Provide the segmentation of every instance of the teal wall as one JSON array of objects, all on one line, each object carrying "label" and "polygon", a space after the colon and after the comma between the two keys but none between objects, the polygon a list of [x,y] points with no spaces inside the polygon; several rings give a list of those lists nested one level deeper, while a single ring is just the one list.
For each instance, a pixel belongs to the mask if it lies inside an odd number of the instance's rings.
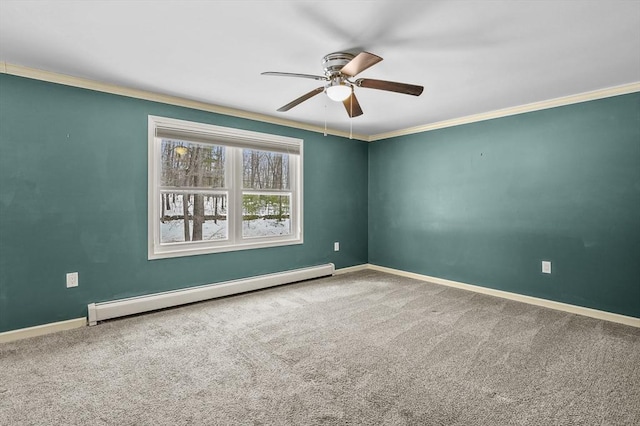
[{"label": "teal wall", "polygon": [[[626,95],[380,141],[369,145],[369,263],[398,269],[632,316],[640,317],[640,93]],[[541,274],[541,260],[552,260],[552,275]]]},{"label": "teal wall", "polygon": [[[0,332],[85,316],[88,303],[157,292],[332,262],[339,268],[368,263],[640,317],[640,97],[637,93],[386,140],[370,144],[281,126],[0,74]],[[147,118],[149,114],[214,124],[304,139],[305,245],[147,261]],[[79,271],[80,287],[65,288],[65,273]],[[540,260],[553,261],[553,275],[543,275],[540,271]],[[341,241],[341,252],[333,252],[333,241]]]},{"label": "teal wall", "polygon": [[[0,332],[85,316],[88,303],[157,292],[332,262],[339,268],[367,262],[367,179],[368,143],[195,110],[0,74]],[[291,246],[151,261],[147,261],[147,118],[150,114],[282,135],[304,139],[304,245]],[[79,288],[66,289],[65,273],[79,271]],[[333,241],[340,241],[340,252],[333,252]]]}]

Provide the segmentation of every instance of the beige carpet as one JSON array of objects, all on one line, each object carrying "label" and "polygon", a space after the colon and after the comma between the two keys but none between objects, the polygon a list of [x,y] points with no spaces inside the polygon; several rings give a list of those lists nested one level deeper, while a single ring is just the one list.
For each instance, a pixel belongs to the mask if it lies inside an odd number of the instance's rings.
[{"label": "beige carpet", "polygon": [[280,287],[105,323],[101,325],[0,345],[0,425],[311,425],[376,424],[403,425],[640,425],[640,329],[629,327],[371,271],[365,271]]}]

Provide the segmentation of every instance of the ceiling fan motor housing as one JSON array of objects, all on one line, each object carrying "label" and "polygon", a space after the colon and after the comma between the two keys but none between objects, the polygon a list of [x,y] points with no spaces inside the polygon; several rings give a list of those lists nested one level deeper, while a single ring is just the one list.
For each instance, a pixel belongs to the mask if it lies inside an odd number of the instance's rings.
[{"label": "ceiling fan motor housing", "polygon": [[335,77],[340,74],[340,70],[355,57],[353,54],[342,52],[337,52],[326,55],[323,59],[322,63],[325,75],[330,78]]}]

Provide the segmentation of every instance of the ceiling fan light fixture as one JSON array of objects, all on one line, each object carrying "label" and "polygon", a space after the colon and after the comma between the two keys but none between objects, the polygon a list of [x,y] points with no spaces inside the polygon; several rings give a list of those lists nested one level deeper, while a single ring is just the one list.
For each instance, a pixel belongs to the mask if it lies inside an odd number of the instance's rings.
[{"label": "ceiling fan light fixture", "polygon": [[326,88],[326,93],[329,98],[334,101],[338,102],[342,102],[348,98],[349,98],[352,92],[352,88],[344,83],[339,83],[337,84],[333,84]]}]

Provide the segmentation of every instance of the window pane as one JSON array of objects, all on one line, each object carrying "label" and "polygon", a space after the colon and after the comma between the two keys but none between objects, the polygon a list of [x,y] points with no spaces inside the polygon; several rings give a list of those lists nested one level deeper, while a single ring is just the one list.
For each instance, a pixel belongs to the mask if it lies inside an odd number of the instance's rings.
[{"label": "window pane", "polygon": [[163,139],[161,149],[161,186],[180,187],[221,188],[225,186],[225,172],[224,167],[225,147],[216,145],[202,144],[176,140]]},{"label": "window pane", "polygon": [[243,197],[243,211],[242,234],[244,238],[288,235],[291,234],[290,210],[290,195],[249,195],[245,194]]},{"label": "window pane", "polygon": [[248,189],[290,189],[289,176],[289,155],[281,153],[248,149],[243,149],[243,188]]},{"label": "window pane", "polygon": [[162,193],[161,197],[160,238],[162,244],[189,241],[214,240],[227,240],[228,232],[227,209],[227,196],[219,194],[212,195],[202,194],[184,194]]}]

